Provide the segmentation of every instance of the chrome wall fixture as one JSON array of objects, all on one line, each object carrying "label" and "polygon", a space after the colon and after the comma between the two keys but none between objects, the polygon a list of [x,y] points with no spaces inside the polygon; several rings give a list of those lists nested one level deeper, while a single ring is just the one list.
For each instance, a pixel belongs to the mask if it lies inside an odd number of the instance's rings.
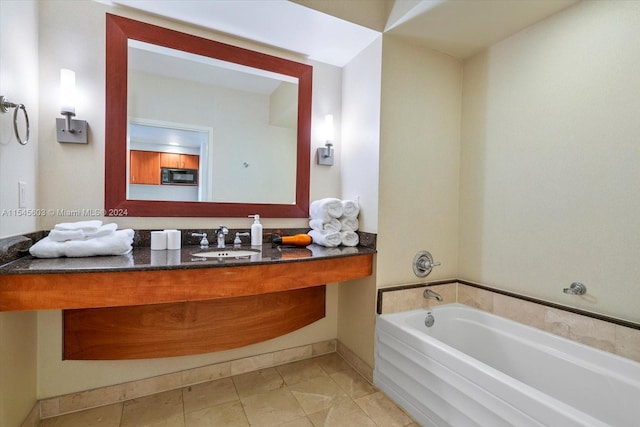
[{"label": "chrome wall fixture", "polygon": [[334,137],[334,132],[333,115],[329,114],[325,116],[324,132],[325,146],[317,148],[317,164],[320,165],[332,166],[334,163],[334,151],[332,142]]},{"label": "chrome wall fixture", "polygon": [[423,293],[423,297],[426,299],[434,299],[439,302],[442,302],[443,300],[442,296],[436,292],[428,288],[426,288]]},{"label": "chrome wall fixture", "polygon": [[419,251],[415,256],[413,260],[413,270],[414,274],[418,277],[425,277],[431,273],[433,267],[441,265],[441,262],[434,262],[433,257],[428,251]]},{"label": "chrome wall fixture", "polygon": [[61,69],[60,78],[60,113],[66,118],[56,118],[56,131],[58,143],[75,143],[84,144],[88,143],[87,128],[87,120],[76,120],[71,118],[75,116],[76,91],[75,86],[75,73],[71,70],[65,69]]},{"label": "chrome wall fixture", "polygon": [[565,294],[574,295],[584,295],[587,291],[586,287],[583,283],[577,282],[572,282],[569,288],[564,288],[563,291]]},{"label": "chrome wall fixture", "polygon": [[[13,119],[13,127],[16,138],[21,145],[25,145],[28,143],[30,132],[29,117],[26,108],[24,104],[16,104],[9,101],[4,96],[0,96],[0,113],[6,113],[10,108],[14,108]],[[22,110],[25,119],[26,127],[26,132],[24,140],[21,138],[20,133],[18,127],[18,114],[19,110]]]}]

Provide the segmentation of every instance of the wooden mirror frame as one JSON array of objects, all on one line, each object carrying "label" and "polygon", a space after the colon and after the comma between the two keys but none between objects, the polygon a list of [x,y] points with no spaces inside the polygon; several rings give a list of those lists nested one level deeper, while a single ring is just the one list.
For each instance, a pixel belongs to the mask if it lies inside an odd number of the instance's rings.
[{"label": "wooden mirror frame", "polygon": [[[106,18],[106,96],[105,137],[105,208],[107,216],[172,217],[241,217],[257,213],[264,217],[281,218],[308,218],[310,173],[310,150],[312,66],[230,45],[107,13]],[[298,104],[296,190],[295,204],[236,203],[222,202],[131,200],[126,199],[127,177],[126,173],[127,157],[127,115],[128,39],[136,40],[244,65],[298,78]]]}]

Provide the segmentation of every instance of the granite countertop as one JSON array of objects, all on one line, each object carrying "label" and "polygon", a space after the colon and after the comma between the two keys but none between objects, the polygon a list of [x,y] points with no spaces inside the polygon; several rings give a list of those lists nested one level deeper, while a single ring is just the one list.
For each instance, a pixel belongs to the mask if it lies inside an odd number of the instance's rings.
[{"label": "granite countertop", "polygon": [[322,259],[371,254],[376,253],[375,249],[360,246],[356,247],[345,247],[329,248],[313,244],[306,247],[295,247],[279,246],[274,248],[269,244],[264,244],[256,254],[249,257],[233,258],[207,258],[196,256],[196,253],[216,251],[251,250],[250,246],[245,245],[238,247],[229,246],[225,249],[217,249],[214,245],[204,250],[196,245],[183,247],[177,250],[152,250],[148,247],[135,247],[130,254],[118,256],[101,256],[82,258],[63,258],[41,259],[27,255],[0,267],[0,275],[13,274],[29,274],[103,272],[209,268],[289,262],[301,262]]},{"label": "granite countertop", "polygon": [[[270,238],[274,235],[291,235],[301,233],[306,233],[307,229],[267,229],[264,234],[264,243],[256,254],[249,257],[231,258],[207,258],[196,256],[197,253],[219,251],[214,244],[210,244],[209,248],[201,249],[198,244],[200,238],[191,234],[204,231],[213,236],[216,230],[182,230],[182,248],[178,250],[150,250],[150,230],[135,230],[132,253],[119,256],[98,256],[82,258],[61,258],[39,259],[28,254],[28,248],[36,241],[44,237],[47,232],[37,232],[27,235],[0,239],[0,275],[63,273],[84,273],[131,271],[191,269],[292,262],[302,262],[323,259],[363,255],[376,253],[376,238],[374,234],[359,232],[360,245],[356,247],[345,247],[329,248],[314,244],[304,247],[280,246],[272,247]],[[231,241],[236,232],[245,230],[229,230],[228,238],[225,250],[253,250],[246,242],[236,248]]]}]

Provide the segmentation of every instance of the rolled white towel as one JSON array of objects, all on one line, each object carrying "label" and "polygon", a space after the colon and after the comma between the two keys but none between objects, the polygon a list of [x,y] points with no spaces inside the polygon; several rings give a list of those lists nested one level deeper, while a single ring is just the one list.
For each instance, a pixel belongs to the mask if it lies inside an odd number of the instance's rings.
[{"label": "rolled white towel", "polygon": [[64,223],[56,224],[54,227],[55,230],[64,231],[69,231],[80,230],[86,233],[96,233],[102,225],[102,221],[96,220],[86,220],[88,221],[83,221]]},{"label": "rolled white towel", "polygon": [[340,231],[357,231],[359,227],[359,222],[357,218],[348,218],[342,217],[340,220]]},{"label": "rolled white towel", "polygon": [[342,231],[344,232],[340,232],[341,244],[344,246],[353,247],[357,246],[359,242],[359,238],[358,234],[353,231]]},{"label": "rolled white towel", "polygon": [[330,219],[332,220],[326,221],[319,219],[310,219],[309,224],[310,228],[313,229],[323,231],[331,231],[335,232],[340,231],[342,225],[340,221],[335,218]]},{"label": "rolled white towel", "polygon": [[359,207],[358,202],[351,200],[344,200],[343,202],[342,200],[343,210],[343,217],[348,218],[357,218],[357,217],[359,213]]},{"label": "rolled white towel", "polygon": [[108,255],[123,255],[129,253],[132,249],[134,231],[129,229],[115,231],[109,235],[97,238],[85,240],[73,240],[62,242],[56,242],[47,237],[39,241],[30,248],[31,255],[38,258],[77,257],[82,257]]},{"label": "rolled white towel", "polygon": [[343,212],[343,208],[342,201],[336,198],[325,198],[318,200],[314,201],[310,204],[309,211],[311,219],[320,219],[324,221],[328,221],[334,218],[338,218],[342,216]]},{"label": "rolled white towel", "polygon": [[340,232],[325,232],[318,230],[311,229],[308,233],[312,238],[313,243],[319,245],[327,247],[336,247],[340,245],[342,238],[341,240]]}]

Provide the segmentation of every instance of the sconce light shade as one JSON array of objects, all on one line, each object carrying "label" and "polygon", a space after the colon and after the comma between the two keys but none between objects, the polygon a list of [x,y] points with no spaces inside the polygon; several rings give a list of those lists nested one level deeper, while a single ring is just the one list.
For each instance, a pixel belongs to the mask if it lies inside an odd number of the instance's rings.
[{"label": "sconce light shade", "polygon": [[317,165],[323,165],[332,166],[334,163],[334,155],[333,144],[334,132],[333,115],[329,114],[325,116],[324,131],[325,146],[317,148]]},{"label": "sconce light shade", "polygon": [[333,115],[329,114],[328,113],[325,117],[324,129],[325,137],[325,141],[333,141],[334,139],[334,124]]},{"label": "sconce light shade", "polygon": [[60,69],[60,110],[61,114],[75,116],[76,89],[75,86],[75,72],[67,69]]},{"label": "sconce light shade", "polygon": [[88,143],[87,128],[87,122],[84,120],[75,120],[71,118],[75,116],[76,91],[75,84],[75,72],[67,69],[61,69],[60,76],[60,113],[66,118],[60,118],[56,119],[56,131],[58,143],[77,143],[84,144]]}]

